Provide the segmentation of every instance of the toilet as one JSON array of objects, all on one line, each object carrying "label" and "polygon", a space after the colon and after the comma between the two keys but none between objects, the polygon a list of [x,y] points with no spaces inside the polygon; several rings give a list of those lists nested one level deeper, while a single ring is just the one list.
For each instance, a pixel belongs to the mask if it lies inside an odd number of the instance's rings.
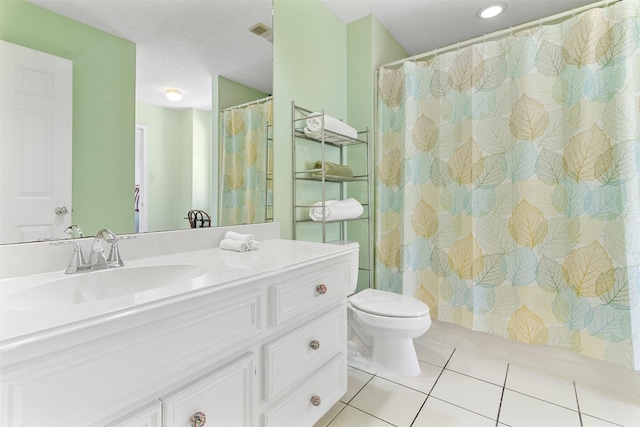
[{"label": "toilet", "polygon": [[374,369],[378,372],[402,376],[417,376],[421,373],[414,345],[413,339],[422,335],[431,327],[431,320],[428,306],[422,302],[408,295],[402,295],[391,292],[373,289],[366,289],[353,295],[348,298],[348,345],[349,361],[352,366]]}]

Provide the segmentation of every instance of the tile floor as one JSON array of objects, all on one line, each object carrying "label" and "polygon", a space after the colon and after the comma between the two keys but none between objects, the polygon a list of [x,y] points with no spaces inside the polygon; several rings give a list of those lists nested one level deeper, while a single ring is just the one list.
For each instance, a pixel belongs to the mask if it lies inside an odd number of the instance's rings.
[{"label": "tile floor", "polygon": [[400,427],[453,426],[476,427],[490,426],[573,427],[605,427],[617,426],[640,427],[640,402],[609,396],[560,377],[430,341],[427,345],[416,345],[422,373],[419,377],[411,378],[379,374],[352,367],[348,371],[348,391],[342,398],[314,427]]}]

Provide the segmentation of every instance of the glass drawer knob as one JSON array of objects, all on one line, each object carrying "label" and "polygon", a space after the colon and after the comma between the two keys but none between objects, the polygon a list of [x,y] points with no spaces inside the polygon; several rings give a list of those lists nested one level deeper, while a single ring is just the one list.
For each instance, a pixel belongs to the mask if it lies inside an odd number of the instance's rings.
[{"label": "glass drawer knob", "polygon": [[322,284],[321,284],[316,287],[317,294],[325,294],[327,291],[327,289],[326,285]]},{"label": "glass drawer knob", "polygon": [[190,419],[192,427],[201,427],[205,426],[206,422],[206,416],[204,412],[196,412],[196,413],[192,415]]},{"label": "glass drawer knob", "polygon": [[312,340],[310,343],[310,345],[311,349],[316,350],[318,350],[320,348],[320,344],[318,340]]},{"label": "glass drawer knob", "polygon": [[311,398],[311,402],[313,406],[319,406],[321,403],[321,398],[318,396],[316,395]]}]

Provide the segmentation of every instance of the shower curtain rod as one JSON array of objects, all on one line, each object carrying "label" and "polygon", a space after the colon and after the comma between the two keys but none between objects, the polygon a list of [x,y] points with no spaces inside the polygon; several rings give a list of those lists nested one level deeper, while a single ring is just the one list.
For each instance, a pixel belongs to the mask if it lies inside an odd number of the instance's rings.
[{"label": "shower curtain rod", "polygon": [[266,102],[272,99],[274,97],[271,95],[257,100],[246,102],[248,103],[241,104],[234,106],[221,110],[221,112],[225,112],[226,111],[244,107],[248,106],[252,104],[256,104],[264,102]]},{"label": "shower curtain rod", "polygon": [[500,30],[471,39],[441,48],[437,48],[430,51],[412,56],[386,64],[378,66],[377,70],[391,67],[403,64],[403,63],[433,56],[455,50],[493,38],[541,25],[548,22],[557,20],[580,13],[587,10],[600,7],[605,7],[623,0],[601,0],[601,1],[573,9],[569,11],[563,12],[547,17],[543,18],[506,29]]}]

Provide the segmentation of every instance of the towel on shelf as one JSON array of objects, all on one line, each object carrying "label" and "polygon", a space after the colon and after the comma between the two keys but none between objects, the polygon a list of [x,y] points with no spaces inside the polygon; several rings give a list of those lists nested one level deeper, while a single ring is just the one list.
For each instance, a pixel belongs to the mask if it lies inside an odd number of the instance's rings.
[{"label": "towel on shelf", "polygon": [[250,244],[245,241],[236,240],[230,239],[223,239],[220,243],[220,249],[233,251],[240,252],[245,252],[249,250]]},{"label": "towel on shelf", "polygon": [[[353,173],[350,167],[346,165],[343,165],[325,161],[324,163],[325,167],[325,174],[327,175],[336,176],[344,178],[353,178]],[[313,167],[315,169],[322,169],[322,161],[316,161]],[[321,171],[315,172],[311,176],[318,177],[322,176]]]},{"label": "towel on shelf", "polygon": [[250,243],[254,240],[254,236],[251,234],[244,234],[231,231],[229,231],[225,233],[225,239],[241,241],[243,242]]},{"label": "towel on shelf", "polygon": [[[351,198],[343,200],[331,200],[325,201],[324,214],[324,221],[332,221],[358,218],[363,214],[364,210],[362,204],[355,199]],[[322,202],[317,202],[309,209],[309,217],[314,221],[323,221],[323,213]]]},{"label": "towel on shelf", "polygon": [[[306,121],[306,126],[304,129],[305,134],[310,138],[321,139],[322,132],[320,131],[325,130],[339,134],[350,138],[357,139],[358,133],[356,129],[341,121],[333,117],[326,114],[324,116],[324,130],[322,127],[322,113],[315,112],[308,115]],[[325,141],[337,143],[345,138],[335,135],[329,135],[325,134]]]}]

